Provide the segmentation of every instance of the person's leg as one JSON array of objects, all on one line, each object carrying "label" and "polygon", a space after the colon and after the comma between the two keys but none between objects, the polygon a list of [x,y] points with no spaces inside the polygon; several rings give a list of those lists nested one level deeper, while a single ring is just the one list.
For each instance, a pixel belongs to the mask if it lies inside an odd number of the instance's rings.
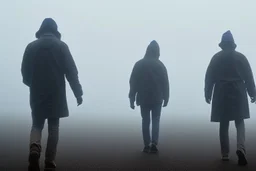
[{"label": "person's leg", "polygon": [[145,148],[148,148],[144,150],[147,150],[143,152],[147,152],[148,149],[149,151],[149,146],[151,141],[150,132],[150,111],[151,111],[149,107],[147,106],[141,106],[141,110],[142,122],[142,127],[143,139]]},{"label": "person's leg", "polygon": [[32,116],[32,127],[30,135],[30,144],[29,144],[30,146],[35,144],[39,146],[41,146],[42,131],[44,127],[45,119],[46,118],[37,117],[33,115]]},{"label": "person's leg", "polygon": [[239,150],[243,152],[244,153],[246,153],[245,146],[245,127],[244,120],[237,120],[236,119],[235,124],[237,131],[237,150]]},{"label": "person's leg", "polygon": [[39,162],[41,150],[41,145],[42,131],[44,127],[45,119],[40,117],[38,117],[34,115],[32,115],[32,126],[30,134],[29,153],[29,170],[34,171],[40,170],[39,169]]},{"label": "person's leg", "polygon": [[156,106],[155,104],[152,110],[152,144],[157,145],[158,145],[159,133],[159,129],[160,119],[162,106],[161,104],[157,104]]},{"label": "person's leg", "polygon": [[152,107],[152,142],[150,150],[151,153],[157,153],[158,151],[157,147],[158,143],[159,133],[159,126],[160,118],[161,114],[162,104],[157,104],[153,106]]},{"label": "person's leg", "polygon": [[238,164],[241,165],[246,165],[247,163],[246,156],[245,158],[246,153],[245,144],[245,127],[244,120],[242,119],[238,120],[236,120],[235,123],[237,131],[237,154],[239,159]]},{"label": "person's leg", "polygon": [[45,161],[46,167],[56,167],[55,163],[55,159],[57,151],[57,147],[59,138],[59,118],[49,118],[48,121],[48,137],[46,150],[45,157]]},{"label": "person's leg", "polygon": [[222,156],[223,158],[221,159],[225,160],[228,160],[229,152],[230,148],[229,150],[229,121],[221,121],[220,123],[219,134],[221,149]]}]

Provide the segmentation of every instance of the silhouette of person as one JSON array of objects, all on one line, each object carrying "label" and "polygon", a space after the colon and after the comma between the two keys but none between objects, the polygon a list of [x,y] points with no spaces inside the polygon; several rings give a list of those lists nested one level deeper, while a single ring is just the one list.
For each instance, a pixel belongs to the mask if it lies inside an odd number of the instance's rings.
[{"label": "silhouette of person", "polygon": [[48,122],[48,138],[45,156],[45,169],[54,170],[56,167],[55,159],[59,137],[59,119],[70,116],[67,104],[66,94],[65,77],[66,77],[77,100],[78,107],[83,101],[82,96],[83,94],[82,87],[79,82],[78,71],[75,62],[67,45],[67,44],[61,41],[61,35],[58,31],[56,22],[51,18],[46,18],[42,23],[40,28],[36,35],[37,40],[34,41],[28,44],[25,50],[21,66],[21,71],[23,79],[23,83],[29,87],[30,93],[30,105],[32,112],[32,127],[30,137],[29,170],[40,171],[39,162],[41,150],[41,137],[46,118]]},{"label": "silhouette of person", "polygon": [[247,165],[245,143],[245,126],[244,119],[250,118],[249,107],[247,95],[247,91],[251,98],[251,102],[254,103],[256,98],[255,84],[252,71],[249,63],[247,59],[244,55],[240,53],[235,50],[237,46],[234,41],[232,33],[228,31],[223,34],[221,42],[219,45],[222,50],[213,56],[207,69],[205,77],[205,99],[208,104],[210,104],[212,98],[211,122],[220,122],[219,135],[221,148],[222,158],[223,161],[228,161],[229,159],[229,123],[231,121],[235,121],[237,132],[237,149],[236,153],[238,157],[238,165]]},{"label": "silhouette of person", "polygon": [[[141,110],[142,122],[142,130],[144,143],[144,147],[142,151],[146,153],[157,153],[158,151],[157,144],[158,146],[159,130],[159,126],[162,104],[164,108],[167,106],[169,99],[169,83],[167,70],[164,64],[159,60],[160,54],[160,49],[158,44],[154,39],[148,46],[144,58],[135,63],[129,80],[130,86],[129,96],[130,102],[130,106],[133,110],[135,107],[134,103],[136,102],[137,106],[140,106]],[[151,139],[149,127],[150,127],[150,114],[152,111],[152,141]]]}]

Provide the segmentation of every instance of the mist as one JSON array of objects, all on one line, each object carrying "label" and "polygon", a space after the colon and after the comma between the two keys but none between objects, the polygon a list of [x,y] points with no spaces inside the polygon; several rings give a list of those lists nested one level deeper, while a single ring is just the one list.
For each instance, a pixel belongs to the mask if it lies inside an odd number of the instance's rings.
[{"label": "mist", "polygon": [[[138,137],[138,141],[142,141],[141,134],[141,120],[140,111],[138,107],[134,111],[129,108],[128,92],[129,88],[129,79],[134,63],[143,57],[147,46],[151,40],[156,40],[160,46],[160,59],[165,65],[168,71],[170,83],[170,101],[168,107],[164,108],[162,112],[160,134],[160,141],[164,140],[164,133],[175,134],[179,135],[179,128],[183,128],[184,135],[191,131],[208,133],[207,131],[213,132],[217,139],[218,124],[210,122],[210,105],[206,104],[204,98],[204,78],[207,67],[213,55],[220,50],[218,46],[222,34],[230,29],[237,45],[237,51],[242,52],[250,62],[253,71],[256,75],[255,40],[255,34],[256,26],[255,21],[256,15],[254,8],[256,3],[251,0],[245,2],[241,0],[212,1],[198,0],[191,1],[183,0],[175,0],[141,1],[135,0],[125,1],[111,0],[105,1],[96,0],[92,1],[84,0],[63,1],[59,0],[51,1],[14,0],[2,2],[0,13],[0,20],[2,24],[1,33],[1,63],[0,72],[2,73],[0,92],[1,96],[0,101],[1,128],[16,124],[23,133],[28,135],[31,124],[31,112],[29,104],[29,89],[23,84],[20,70],[23,53],[27,44],[35,39],[35,34],[44,18],[51,17],[57,22],[59,30],[62,35],[62,40],[68,44],[79,71],[79,77],[84,93],[84,104],[77,107],[75,98],[67,81],[67,93],[70,117],[61,120],[62,136],[67,136],[68,132],[72,132],[80,136],[97,132],[111,132],[113,136],[117,133],[119,128]],[[247,133],[252,137],[253,126],[256,121],[256,105],[250,103],[251,119],[246,120]],[[20,136],[21,141],[27,142],[28,136],[24,137]],[[64,145],[65,140],[61,140]]]}]

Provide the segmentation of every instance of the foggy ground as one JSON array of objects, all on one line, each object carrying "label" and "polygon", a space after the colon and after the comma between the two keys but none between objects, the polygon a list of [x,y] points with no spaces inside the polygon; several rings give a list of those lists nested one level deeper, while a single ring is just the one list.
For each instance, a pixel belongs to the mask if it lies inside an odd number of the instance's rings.
[{"label": "foggy ground", "polygon": [[[234,130],[234,123],[232,123],[230,128],[231,154],[231,162],[223,164],[220,160],[218,133],[218,125],[208,121],[208,116],[199,120],[191,121],[168,117],[163,115],[162,117],[159,148],[160,152],[158,155],[147,155],[140,152],[142,148],[141,127],[140,115],[134,114],[128,118],[117,117],[108,119],[107,115],[102,121],[97,121],[97,116],[86,119],[85,116],[78,115],[62,120],[60,130],[60,139],[57,159],[58,171],[103,170],[132,170],[145,171],[153,170],[162,171],[166,170],[173,171],[179,171],[202,170],[206,171],[239,170],[255,170],[256,166],[256,149],[254,145],[256,142],[255,132],[252,127],[253,121],[246,121],[247,127],[247,145],[249,165],[245,168],[238,167],[236,164],[237,160],[235,153],[235,142],[236,138]],[[5,116],[0,123],[1,146],[0,153],[0,170],[3,171],[25,171],[27,167],[28,137],[31,125],[29,116],[25,119],[21,120],[19,115]],[[47,129],[45,129],[43,136],[43,151],[45,147]],[[43,163],[43,156],[41,162]]]}]

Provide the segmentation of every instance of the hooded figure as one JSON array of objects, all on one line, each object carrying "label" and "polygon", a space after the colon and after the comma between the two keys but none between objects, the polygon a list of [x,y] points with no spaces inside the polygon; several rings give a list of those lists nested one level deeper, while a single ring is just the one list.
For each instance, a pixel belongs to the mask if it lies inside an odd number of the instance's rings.
[{"label": "hooded figure", "polygon": [[237,154],[239,158],[238,165],[246,165],[247,163],[245,156],[245,152],[246,153],[244,144],[245,138],[245,132],[244,119],[250,118],[248,101],[247,94],[248,93],[252,100],[252,102],[255,102],[256,91],[255,90],[255,85],[251,68],[249,63],[246,57],[242,54],[236,51],[236,45],[234,41],[233,37],[230,31],[228,31],[223,34],[221,42],[219,45],[222,50],[213,56],[207,69],[205,79],[205,96],[206,102],[210,104],[212,98],[211,122],[220,122],[220,131],[219,133],[221,146],[222,158],[224,160],[228,160],[229,152],[229,142],[228,135],[229,121],[235,121],[236,126],[237,130]]},{"label": "hooded figure", "polygon": [[[161,110],[164,101],[164,107],[166,107],[168,103],[169,99],[169,82],[168,77],[167,70],[163,63],[159,59],[160,53],[160,49],[158,44],[156,41],[152,41],[147,48],[144,58],[140,60],[135,64],[131,74],[130,81],[130,90],[129,95],[131,108],[133,109],[135,108],[134,103],[136,100],[136,104],[141,107],[143,138],[145,146],[143,150],[145,152],[157,152],[158,137],[159,131],[159,126]],[[152,112],[152,138],[151,140],[149,128],[150,122],[150,112]]]},{"label": "hooded figure", "polygon": [[54,160],[55,159],[58,140],[59,124],[59,118],[69,117],[69,113],[66,96],[66,90],[65,77],[66,77],[72,89],[77,100],[79,106],[82,102],[82,96],[83,94],[82,87],[79,82],[78,75],[78,71],[74,60],[70,52],[68,47],[64,42],[60,40],[61,35],[58,31],[57,23],[51,18],[46,18],[43,22],[39,30],[36,34],[37,39],[28,45],[25,50],[21,67],[21,71],[23,79],[23,83],[29,87],[30,93],[30,105],[32,112],[32,129],[30,137],[30,155],[29,160],[30,164],[29,169],[35,171],[39,170],[39,160],[41,149],[41,133],[44,126],[45,119],[48,119],[49,136],[45,156],[45,167],[50,169],[56,167]]}]

